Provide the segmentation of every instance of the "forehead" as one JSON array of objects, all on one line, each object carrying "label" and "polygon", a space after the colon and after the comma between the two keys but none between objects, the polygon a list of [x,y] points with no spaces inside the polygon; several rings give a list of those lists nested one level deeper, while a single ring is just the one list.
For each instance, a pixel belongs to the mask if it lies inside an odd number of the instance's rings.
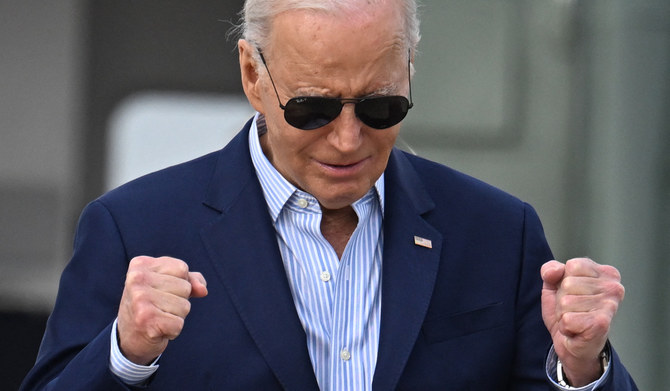
[{"label": "forehead", "polygon": [[386,88],[400,79],[406,71],[408,56],[403,20],[399,7],[389,4],[384,5],[362,6],[357,10],[346,10],[329,12],[310,10],[293,10],[284,12],[275,17],[272,23],[268,49],[272,63],[273,75],[281,72],[284,80],[294,88],[317,88],[350,90],[350,91],[374,88]]}]

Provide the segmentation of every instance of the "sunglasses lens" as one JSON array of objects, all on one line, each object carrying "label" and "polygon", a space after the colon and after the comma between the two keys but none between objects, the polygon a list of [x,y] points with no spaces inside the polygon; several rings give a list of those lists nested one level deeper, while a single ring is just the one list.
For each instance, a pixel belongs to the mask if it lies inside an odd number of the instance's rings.
[{"label": "sunglasses lens", "polygon": [[402,121],[406,115],[410,107],[409,101],[405,97],[399,96],[385,96],[366,99],[360,102],[356,106],[356,114],[361,121],[372,128],[381,129],[385,129],[395,125]]},{"label": "sunglasses lens", "polygon": [[284,114],[285,119],[290,125],[303,130],[311,130],[319,128],[331,122],[340,114],[342,107],[341,103],[336,99],[317,97],[297,97],[289,100],[285,105]]},{"label": "sunglasses lens", "polygon": [[[303,130],[313,130],[324,126],[334,120],[340,113],[343,106],[339,99],[319,97],[297,97],[289,100],[285,105],[284,114],[285,119],[290,125]],[[399,123],[404,119],[410,107],[410,102],[403,96],[385,96],[365,99],[356,103],[355,110],[357,117],[368,126],[378,129],[386,129]]]}]

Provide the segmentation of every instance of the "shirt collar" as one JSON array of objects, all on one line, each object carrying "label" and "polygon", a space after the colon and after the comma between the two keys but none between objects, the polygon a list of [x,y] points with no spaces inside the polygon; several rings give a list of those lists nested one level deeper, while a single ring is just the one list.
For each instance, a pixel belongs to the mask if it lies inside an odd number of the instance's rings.
[{"label": "shirt collar", "polygon": [[[272,219],[276,222],[281,211],[295,192],[302,192],[285,179],[274,167],[265,156],[261,148],[259,137],[267,131],[264,115],[256,113],[249,132],[249,143],[252,162],[260,182]],[[384,214],[384,172],[375,183],[374,190],[378,199],[382,214]],[[365,198],[364,195],[361,200]]]}]

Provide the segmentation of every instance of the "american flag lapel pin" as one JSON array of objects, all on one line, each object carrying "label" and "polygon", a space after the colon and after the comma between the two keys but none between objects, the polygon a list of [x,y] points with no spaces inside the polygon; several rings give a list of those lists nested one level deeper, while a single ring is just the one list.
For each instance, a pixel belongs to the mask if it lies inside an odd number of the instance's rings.
[{"label": "american flag lapel pin", "polygon": [[422,237],[416,236],[414,236],[414,244],[418,246],[420,246],[431,249],[432,247],[432,241],[428,239]]}]

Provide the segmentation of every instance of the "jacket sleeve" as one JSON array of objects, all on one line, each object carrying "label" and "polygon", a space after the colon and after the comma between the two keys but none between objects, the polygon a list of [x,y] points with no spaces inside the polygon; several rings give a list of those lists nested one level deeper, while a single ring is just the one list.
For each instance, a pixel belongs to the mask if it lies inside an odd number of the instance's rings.
[{"label": "jacket sleeve", "polygon": [[515,359],[513,367],[514,371],[511,389],[515,391],[527,391],[552,390],[544,372],[544,361],[547,352],[551,345],[551,338],[542,320],[541,307],[541,299],[542,281],[540,277],[540,267],[546,262],[554,258],[546,240],[541,222],[534,209],[529,204],[524,204],[524,216],[523,224],[520,273],[516,293],[516,332],[517,338]]},{"label": "jacket sleeve", "polygon": [[112,323],[116,317],[124,285],[128,262],[121,236],[110,212],[100,201],[94,201],[85,208],[80,218],[75,239],[72,259],[63,272],[55,305],[49,319],[35,365],[24,380],[20,390],[125,390],[129,389],[109,371],[110,337]]},{"label": "jacket sleeve", "polygon": [[597,387],[594,391],[638,391],[638,388],[631,376],[627,371],[617,353],[612,348],[612,355],[610,363],[611,368],[610,369],[611,373],[602,386]]}]

